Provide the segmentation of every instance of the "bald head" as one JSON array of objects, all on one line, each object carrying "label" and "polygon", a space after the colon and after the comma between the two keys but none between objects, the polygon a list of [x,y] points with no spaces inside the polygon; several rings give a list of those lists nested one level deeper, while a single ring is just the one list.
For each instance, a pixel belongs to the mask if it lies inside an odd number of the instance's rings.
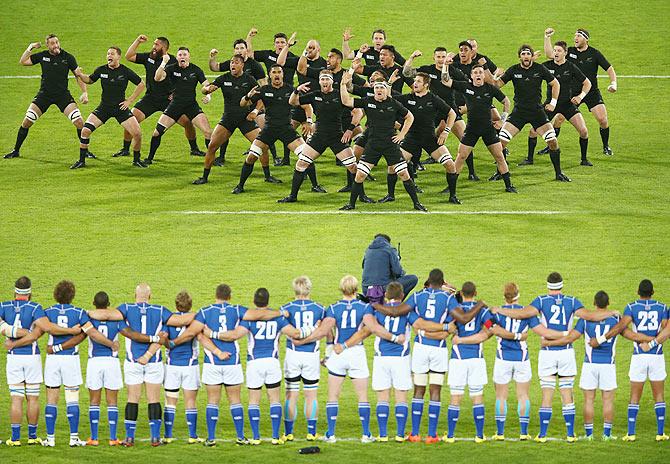
[{"label": "bald head", "polygon": [[136,302],[148,302],[151,296],[151,290],[150,286],[146,283],[141,283],[137,285],[135,292]]},{"label": "bald head", "polygon": [[313,39],[308,41],[305,49],[307,56],[308,59],[313,60],[319,57],[320,55],[320,44],[317,40]]}]

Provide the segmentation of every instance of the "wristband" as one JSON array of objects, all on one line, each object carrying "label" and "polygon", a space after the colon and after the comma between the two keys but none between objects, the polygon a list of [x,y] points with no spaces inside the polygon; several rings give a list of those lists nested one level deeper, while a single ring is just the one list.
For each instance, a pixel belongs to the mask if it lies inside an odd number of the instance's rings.
[{"label": "wristband", "polygon": [[398,339],[397,335],[392,335],[391,340],[391,342],[396,343],[397,341],[397,337]]},{"label": "wristband", "polygon": [[582,92],[577,96],[580,98],[580,101],[584,99],[586,95],[586,93]]},{"label": "wristband", "polygon": [[347,130],[354,131],[357,126],[353,124],[349,124],[349,127],[348,125]]},{"label": "wristband", "polygon": [[247,95],[249,94],[245,95],[243,98],[246,100],[244,101],[249,101],[251,98]]},{"label": "wristband", "polygon": [[562,335],[565,336],[569,335],[569,331],[564,331],[563,330]]},{"label": "wristband", "polygon": [[611,82],[609,87],[614,88],[616,91],[617,87],[617,82],[615,81],[613,81]]},{"label": "wristband", "polygon": [[219,337],[219,332],[217,331],[211,331],[210,338],[214,339],[218,339]]},{"label": "wristband", "polygon": [[503,112],[501,115],[501,121],[506,122],[507,118],[508,118],[508,114],[507,112]]},{"label": "wristband", "polygon": [[443,326],[443,330],[446,331],[450,330],[449,329],[449,324],[447,323],[446,322]]},{"label": "wristband", "polygon": [[156,335],[152,335],[150,336],[149,337],[150,343],[158,343],[160,341],[160,337]]},{"label": "wristband", "polygon": [[451,132],[451,128],[447,127],[445,127],[444,132],[448,134],[449,133]]},{"label": "wristband", "polygon": [[601,335],[597,337],[596,336],[596,341],[597,341],[599,345],[603,345],[602,344],[607,342],[607,338],[605,335]]},{"label": "wristband", "polygon": [[171,349],[175,348],[176,345],[174,341],[170,340],[169,343],[169,348]]},{"label": "wristband", "polygon": [[18,327],[16,326],[11,326],[11,329],[10,338],[17,338]]},{"label": "wristband", "polygon": [[422,329],[421,329],[419,330],[418,331],[418,335],[421,337],[425,337],[426,331]]},{"label": "wristband", "polygon": [[649,348],[650,350],[658,346],[659,344],[656,339],[654,339],[648,343]]},{"label": "wristband", "polygon": [[514,340],[519,341],[521,340],[521,334],[517,333],[515,333],[514,336]]},{"label": "wristband", "polygon": [[557,99],[553,98],[552,98],[550,102],[550,106],[551,105],[555,107],[557,104]]},{"label": "wristband", "polygon": [[253,113],[258,114],[258,109],[256,108],[254,109],[249,113]]},{"label": "wristband", "polygon": [[92,325],[86,325],[80,329],[85,333],[87,333],[92,327]]},{"label": "wristband", "polygon": [[57,353],[63,350],[62,346],[61,344],[57,344],[52,347],[54,353]]},{"label": "wristband", "polygon": [[312,124],[313,122],[313,121],[311,117],[307,117],[306,120],[307,123]]},{"label": "wristband", "polygon": [[292,93],[297,95],[299,94],[299,90],[297,89],[298,88],[294,89]]},{"label": "wristband", "polygon": [[341,346],[343,350],[345,350],[349,347],[346,344],[346,342],[342,343],[339,345]]}]

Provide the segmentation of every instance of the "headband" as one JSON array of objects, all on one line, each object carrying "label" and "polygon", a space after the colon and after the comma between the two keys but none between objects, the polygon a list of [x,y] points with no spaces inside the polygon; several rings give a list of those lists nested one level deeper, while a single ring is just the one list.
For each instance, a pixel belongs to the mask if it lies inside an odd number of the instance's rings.
[{"label": "headband", "polygon": [[319,79],[324,78],[330,79],[332,82],[334,79],[332,74],[324,73],[319,75]]},{"label": "headband", "polygon": [[558,281],[560,282],[551,283],[553,282],[547,282],[547,288],[550,290],[559,290],[563,288],[563,281]]},{"label": "headband", "polygon": [[385,88],[389,88],[391,86],[385,81],[378,81],[373,84],[373,88],[379,86],[381,86]]},{"label": "headband", "polygon": [[20,295],[30,295],[31,293],[31,287],[23,289],[21,288],[15,287],[15,294]]},{"label": "headband", "polygon": [[583,29],[577,29],[576,34],[578,34],[585,38],[587,40],[589,40],[589,35],[587,31]]}]

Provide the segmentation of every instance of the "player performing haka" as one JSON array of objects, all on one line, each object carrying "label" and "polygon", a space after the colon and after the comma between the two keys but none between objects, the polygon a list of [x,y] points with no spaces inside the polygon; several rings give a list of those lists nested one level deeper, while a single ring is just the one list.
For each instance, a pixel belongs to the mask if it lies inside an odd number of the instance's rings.
[{"label": "player performing haka", "polygon": [[[79,78],[87,84],[91,84],[101,80],[102,92],[100,105],[89,115],[83,128],[80,139],[80,159],[72,165],[71,169],[85,168],[85,161],[92,132],[105,123],[111,118],[115,118],[128,134],[133,138],[133,166],[140,167],[147,167],[140,161],[141,137],[141,131],[139,123],[129,108],[145,89],[145,84],[136,73],[124,65],[120,63],[120,47],[110,47],[107,51],[107,64],[99,67],[90,75],[82,73]],[[129,82],[135,84],[136,88],[128,98],[125,97],[125,92]]]},{"label": "player performing haka", "polygon": [[[75,126],[77,130],[77,137],[80,138],[84,122],[77,104],[68,89],[68,75],[70,71],[76,76],[80,76],[82,72],[74,56],[61,48],[58,36],[51,34],[46,37],[47,50],[31,54],[35,50],[42,47],[40,42],[31,43],[20,57],[20,64],[24,66],[32,66],[39,63],[42,71],[40,89],[29,106],[18,132],[14,149],[3,157],[7,159],[20,157],[19,151],[28,134],[30,128],[51,105],[56,105],[59,109]],[[82,81],[76,80],[82,92],[80,102],[84,104],[88,103],[88,96],[86,84]],[[88,157],[95,158],[89,152]]]},{"label": "player performing haka", "polygon": [[[167,107],[172,99],[172,93],[175,87],[170,80],[156,81],[155,76],[157,68],[161,65],[163,56],[168,55],[169,59],[168,64],[176,64],[176,58],[168,53],[170,43],[166,37],[157,37],[153,42],[150,53],[137,52],[138,46],[148,41],[147,35],[140,34],[130,46],[125,54],[125,58],[131,62],[144,65],[145,72],[146,93],[132,109],[132,113],[140,123],[156,112],[163,112]],[[177,121],[184,129],[185,135],[190,145],[190,155],[195,156],[203,156],[204,154],[199,148],[197,144],[195,128],[192,123],[186,116],[182,116]],[[126,156],[130,155],[131,135],[124,130],[123,146],[119,151],[112,155],[113,157]]]},{"label": "player performing haka", "polygon": [[210,85],[201,68],[190,62],[190,50],[186,47],[179,47],[177,54],[177,62],[169,65],[170,55],[163,55],[161,64],[157,67],[154,78],[158,83],[168,79],[174,88],[171,101],[160,117],[152,136],[149,155],[143,162],[147,164],[152,164],[157,150],[160,145],[162,135],[183,116],[190,120],[196,128],[203,132],[205,139],[205,144],[208,145],[211,137],[211,128],[207,117],[196,101],[196,88],[199,83],[205,86]]},{"label": "player performing haka", "polygon": [[[371,38],[374,45],[371,47],[365,43],[365,51],[362,55],[362,58],[365,59],[367,65],[375,65],[379,64],[380,60],[381,47],[386,44],[386,32],[382,29],[378,29],[373,32]],[[348,42],[355,36],[351,34],[351,28],[346,28],[343,34],[343,48],[342,48],[344,57],[350,60],[354,59],[355,55]],[[395,61],[402,66],[405,62],[405,59],[397,52],[395,53]]]}]

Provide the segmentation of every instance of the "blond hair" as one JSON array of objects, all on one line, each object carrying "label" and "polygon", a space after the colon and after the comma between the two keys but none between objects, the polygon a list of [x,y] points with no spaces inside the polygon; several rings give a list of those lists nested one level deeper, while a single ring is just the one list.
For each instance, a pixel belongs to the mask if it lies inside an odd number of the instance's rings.
[{"label": "blond hair", "polygon": [[341,278],[339,288],[344,295],[355,295],[358,289],[358,281],[355,276],[350,275],[346,275]]},{"label": "blond hair", "polygon": [[294,279],[292,283],[293,288],[296,296],[306,296],[310,294],[312,287],[312,283],[308,276],[299,276]]}]

